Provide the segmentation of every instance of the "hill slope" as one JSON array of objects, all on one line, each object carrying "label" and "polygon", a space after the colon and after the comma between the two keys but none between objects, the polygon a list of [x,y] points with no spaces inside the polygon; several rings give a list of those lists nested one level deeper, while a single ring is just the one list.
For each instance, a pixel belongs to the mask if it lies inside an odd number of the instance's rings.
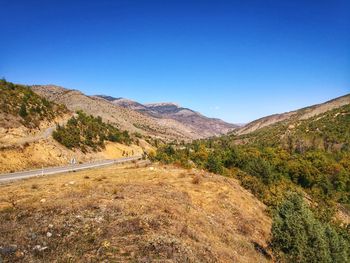
[{"label": "hill slope", "polygon": [[39,128],[41,122],[51,122],[57,117],[69,112],[64,106],[53,103],[37,95],[27,86],[14,84],[0,79],[0,126],[6,128],[10,128],[24,126],[30,129]]},{"label": "hill slope", "polygon": [[80,113],[75,115],[71,112],[63,105],[50,101],[34,92],[28,86],[15,84],[0,79],[0,173],[11,172],[49,166],[67,165],[73,156],[79,162],[84,162],[92,160],[108,159],[121,157],[124,155],[138,155],[142,154],[144,150],[149,149],[149,145],[139,137],[137,145],[132,145],[132,141],[127,132],[121,131],[112,126],[102,122],[100,118],[93,118],[83,113]]},{"label": "hill slope", "polygon": [[184,108],[174,103],[162,103],[142,104],[128,99],[120,98],[115,98],[107,96],[100,95],[99,97],[103,98],[109,101],[115,105],[134,110],[159,119],[171,119],[176,121],[182,124],[187,127],[195,133],[200,134],[202,138],[219,135],[226,134],[239,126],[231,124],[215,118],[209,118],[197,112],[187,108]]},{"label": "hill slope", "polygon": [[153,158],[164,163],[174,163],[189,167],[195,167],[228,176],[233,176],[240,180],[241,184],[248,189],[271,209],[276,211],[272,227],[272,247],[278,262],[349,262],[350,256],[350,236],[348,224],[350,216],[350,108],[348,101],[349,96],[345,96],[324,104],[310,107],[294,112],[288,116],[282,115],[279,121],[255,130],[245,134],[235,134],[195,141],[185,145],[168,144],[158,148],[156,154]]},{"label": "hill slope", "polygon": [[190,171],[169,166],[156,166],[139,168],[111,166],[105,168],[47,177],[30,179],[24,182],[0,186],[0,256],[7,262],[21,261],[26,262],[51,262],[59,258],[63,262],[201,262],[271,262],[263,253],[268,243],[271,224],[271,219],[265,214],[265,206],[240,186],[236,180],[194,170]]},{"label": "hill slope", "polygon": [[[350,103],[346,103],[345,99],[349,99],[350,96],[342,97],[341,103],[336,104],[337,106],[326,104],[319,107],[314,107],[303,109],[297,112],[292,116],[286,119],[266,126],[246,134],[232,136],[236,142],[269,146],[281,146],[290,151],[294,150],[303,151],[307,149],[338,150],[350,147]],[[345,105],[340,106],[344,103]]]},{"label": "hill slope", "polygon": [[338,108],[345,105],[350,104],[350,94],[343,96],[326,102],[297,110],[285,113],[280,114],[276,114],[261,118],[251,122],[236,130],[235,134],[239,135],[246,134],[253,132],[267,126],[275,124],[282,121],[289,122],[295,122],[299,120],[304,120],[326,112],[330,110]]},{"label": "hill slope", "polygon": [[49,101],[33,92],[28,86],[14,84],[0,79],[0,144],[2,148],[16,144],[18,145],[27,142],[35,141],[41,138],[48,137],[52,131],[50,127],[54,127],[56,123],[61,122],[68,118],[71,114],[66,107]]}]

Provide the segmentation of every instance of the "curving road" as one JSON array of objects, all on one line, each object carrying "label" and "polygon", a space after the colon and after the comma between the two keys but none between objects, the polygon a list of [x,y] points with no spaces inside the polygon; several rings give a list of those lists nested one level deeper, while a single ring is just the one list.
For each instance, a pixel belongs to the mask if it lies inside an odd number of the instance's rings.
[{"label": "curving road", "polygon": [[62,120],[52,126],[48,127],[42,131],[39,132],[33,135],[29,135],[24,137],[19,138],[14,142],[9,142],[5,139],[2,139],[1,142],[4,146],[16,146],[23,145],[27,143],[31,143],[44,139],[48,139],[52,134],[55,129],[56,131],[57,124],[61,125],[61,126],[66,124],[68,120],[68,118],[63,120]]},{"label": "curving road", "polygon": [[95,162],[80,164],[69,165],[60,167],[55,167],[39,169],[35,170],[18,172],[5,174],[0,174],[0,183],[18,180],[32,177],[44,175],[50,175],[60,173],[80,170],[109,165],[118,163],[122,163],[130,161],[139,160],[141,159],[141,156],[136,156],[132,157],[120,158],[117,159],[97,161]]}]

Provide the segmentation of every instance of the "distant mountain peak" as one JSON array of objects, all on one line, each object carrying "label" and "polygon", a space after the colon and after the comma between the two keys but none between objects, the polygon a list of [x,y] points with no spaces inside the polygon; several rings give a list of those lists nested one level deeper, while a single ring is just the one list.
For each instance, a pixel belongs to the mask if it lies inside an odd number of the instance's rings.
[{"label": "distant mountain peak", "polygon": [[119,97],[116,98],[116,97],[105,95],[95,95],[95,97],[103,98],[104,99],[108,101],[112,102],[116,104],[123,103],[129,103],[141,105],[148,108],[159,107],[175,107],[180,108],[182,107],[178,104],[173,102],[164,102],[148,103],[142,104],[133,100],[127,98]]},{"label": "distant mountain peak", "polygon": [[116,98],[112,101],[116,101],[131,102],[136,103],[136,101],[129,99],[121,97],[117,98]]},{"label": "distant mountain peak", "polygon": [[178,104],[173,102],[163,102],[142,104],[138,102],[129,99],[123,98],[115,98],[108,96],[103,96],[99,95],[98,97],[103,98],[107,100],[111,103],[118,106],[133,110],[157,119],[162,122],[175,122],[179,123],[195,134],[200,134],[201,138],[224,134],[233,130],[238,127],[237,125],[225,122],[219,119],[206,117],[199,113],[191,109],[182,107]]},{"label": "distant mountain peak", "polygon": [[112,96],[104,95],[95,95],[95,97],[99,97],[109,101],[111,101],[123,99],[124,98],[116,98]]},{"label": "distant mountain peak", "polygon": [[144,104],[145,106],[150,107],[159,107],[174,106],[180,108],[180,105],[176,103],[172,102],[160,102],[158,103],[150,103]]}]

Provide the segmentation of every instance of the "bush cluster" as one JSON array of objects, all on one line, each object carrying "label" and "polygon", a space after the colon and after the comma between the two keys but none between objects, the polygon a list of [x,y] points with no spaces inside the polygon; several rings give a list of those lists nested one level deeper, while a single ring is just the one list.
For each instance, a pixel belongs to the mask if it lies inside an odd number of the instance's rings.
[{"label": "bush cluster", "polygon": [[313,213],[304,202],[302,196],[295,193],[290,193],[286,198],[282,204],[277,207],[272,226],[272,239],[271,244],[274,251],[279,259],[288,262],[342,263],[350,261],[350,244],[349,235],[344,235],[341,230],[334,227],[329,224],[323,223],[315,217]]},{"label": "bush cluster", "polygon": [[93,117],[92,115],[88,115],[81,111],[78,111],[76,115],[77,115],[68,120],[67,124],[62,126],[58,125],[56,129],[53,133],[53,138],[65,146],[70,149],[81,149],[84,153],[90,150],[98,151],[105,147],[105,141],[117,142],[129,145],[132,141],[127,131],[119,131],[118,129],[111,125],[103,122],[101,117]]}]

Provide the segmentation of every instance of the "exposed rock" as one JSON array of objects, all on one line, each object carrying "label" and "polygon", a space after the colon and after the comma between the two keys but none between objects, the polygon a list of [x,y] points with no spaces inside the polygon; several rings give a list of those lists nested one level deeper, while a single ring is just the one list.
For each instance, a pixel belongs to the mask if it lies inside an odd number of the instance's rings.
[{"label": "exposed rock", "polygon": [[35,251],[41,252],[46,250],[49,248],[46,246],[37,245],[32,249]]},{"label": "exposed rock", "polygon": [[12,254],[14,254],[17,250],[17,245],[7,245],[9,246],[0,247],[0,254],[4,255],[5,256]]}]

